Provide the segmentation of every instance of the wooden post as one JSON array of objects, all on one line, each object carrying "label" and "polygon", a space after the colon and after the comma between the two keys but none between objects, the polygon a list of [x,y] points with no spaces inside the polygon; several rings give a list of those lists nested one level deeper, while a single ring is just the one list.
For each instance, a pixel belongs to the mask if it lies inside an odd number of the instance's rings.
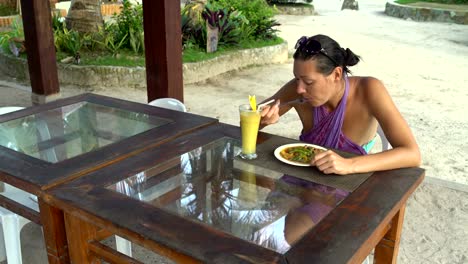
[{"label": "wooden post", "polygon": [[211,53],[216,51],[217,50],[218,42],[218,38],[219,30],[217,26],[213,27],[208,23],[210,22],[206,21],[207,41],[207,45],[206,49],[207,53]]},{"label": "wooden post", "polygon": [[49,263],[57,264],[66,263],[70,263],[64,220],[64,216],[62,211],[44,202],[42,198],[39,198],[38,201],[43,229],[44,238],[46,246],[47,254]]},{"label": "wooden post", "polygon": [[45,96],[59,93],[59,86],[54,41],[51,23],[51,11],[49,1],[40,1],[21,0],[22,15],[25,38],[27,57],[29,69],[31,85],[33,94]]},{"label": "wooden post", "polygon": [[390,263],[394,264],[397,263],[397,258],[400,244],[401,234],[404,218],[404,214],[406,205],[403,205],[393,218],[391,222],[391,226],[385,235],[375,248],[374,257],[374,263]]},{"label": "wooden post", "polygon": [[145,39],[146,70],[148,102],[158,98],[169,97],[175,98],[183,102],[183,82],[182,59],[182,46],[180,1],[168,0],[143,0],[143,20]]}]

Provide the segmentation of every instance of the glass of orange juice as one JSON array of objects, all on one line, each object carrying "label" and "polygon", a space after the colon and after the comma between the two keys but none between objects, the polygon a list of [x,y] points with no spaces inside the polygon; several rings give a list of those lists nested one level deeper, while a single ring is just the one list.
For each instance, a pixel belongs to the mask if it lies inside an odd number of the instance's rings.
[{"label": "glass of orange juice", "polygon": [[257,138],[260,122],[261,116],[259,108],[255,112],[249,104],[244,104],[239,106],[240,118],[242,149],[240,157],[246,159],[253,159],[257,158],[256,150],[256,146]]}]

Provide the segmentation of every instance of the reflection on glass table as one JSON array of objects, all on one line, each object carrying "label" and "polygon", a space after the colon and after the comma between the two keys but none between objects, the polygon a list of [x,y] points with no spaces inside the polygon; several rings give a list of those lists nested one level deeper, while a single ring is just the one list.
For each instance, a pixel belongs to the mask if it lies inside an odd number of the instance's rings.
[{"label": "reflection on glass table", "polygon": [[159,118],[145,114],[87,102],[80,102],[16,119],[0,123],[0,145],[39,159],[53,163],[59,162],[100,148],[154,128],[170,123],[170,120]]},{"label": "reflection on glass table", "polygon": [[154,205],[181,217],[206,224],[242,239],[282,253],[288,251],[292,245],[324,217],[350,193],[345,191],[311,182],[265,168],[253,165],[236,157],[240,152],[239,142],[230,138],[223,138],[184,154],[176,158],[148,169],[112,185],[107,188]]}]

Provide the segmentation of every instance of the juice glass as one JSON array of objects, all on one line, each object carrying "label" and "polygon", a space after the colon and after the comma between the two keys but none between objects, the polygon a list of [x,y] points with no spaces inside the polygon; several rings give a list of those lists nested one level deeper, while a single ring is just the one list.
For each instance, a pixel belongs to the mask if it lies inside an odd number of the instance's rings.
[{"label": "juice glass", "polygon": [[241,139],[242,143],[242,149],[240,157],[246,159],[254,159],[257,157],[256,150],[256,144],[257,138],[260,122],[261,117],[260,110],[254,111],[251,108],[249,104],[244,104],[239,106],[240,116],[240,123],[242,135]]}]

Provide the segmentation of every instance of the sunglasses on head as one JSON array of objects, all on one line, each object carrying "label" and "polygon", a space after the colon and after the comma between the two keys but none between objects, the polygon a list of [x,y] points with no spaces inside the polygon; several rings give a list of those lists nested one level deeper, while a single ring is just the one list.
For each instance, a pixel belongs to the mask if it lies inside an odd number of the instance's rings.
[{"label": "sunglasses on head", "polygon": [[309,38],[305,36],[302,36],[297,42],[295,46],[295,49],[299,49],[303,52],[304,52],[308,55],[313,56],[319,54],[321,54],[325,56],[332,61],[335,65],[335,66],[339,66],[339,65],[334,59],[329,56],[324,48],[322,48],[321,43],[316,40]]}]

